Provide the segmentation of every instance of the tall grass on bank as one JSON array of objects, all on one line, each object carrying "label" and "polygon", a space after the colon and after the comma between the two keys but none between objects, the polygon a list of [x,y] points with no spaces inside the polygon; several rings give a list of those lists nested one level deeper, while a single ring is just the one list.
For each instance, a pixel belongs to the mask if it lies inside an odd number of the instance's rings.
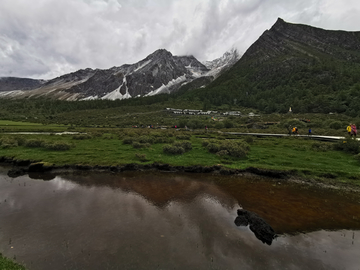
[{"label": "tall grass on bank", "polygon": [[[58,165],[71,164],[102,165],[122,165],[132,163],[160,163],[178,166],[187,166],[200,165],[204,166],[221,165],[228,168],[239,169],[254,167],[265,169],[283,170],[307,177],[324,177],[331,174],[336,181],[342,181],[360,184],[360,170],[358,154],[342,149],[338,150],[336,145],[340,143],[342,147],[349,147],[353,141],[336,143],[315,141],[310,138],[289,137],[279,138],[254,138],[214,133],[196,132],[190,133],[190,140],[178,140],[176,135],[182,135],[181,132],[176,133],[172,131],[164,132],[147,130],[143,132],[130,130],[116,130],[110,134],[108,130],[103,134],[93,135],[87,139],[76,140],[70,135],[57,136],[39,135],[25,135],[14,137],[0,134],[0,142],[1,156],[10,157],[17,159],[43,161]],[[169,154],[168,150],[164,151],[165,145],[183,147],[184,151],[180,150],[181,154]],[[50,145],[60,147],[56,145],[74,146],[65,151],[55,151],[43,146]],[[135,147],[132,142],[140,143],[151,140],[152,144],[146,142],[146,147]],[[29,147],[29,143],[41,147]],[[357,149],[353,146],[348,149]],[[167,142],[168,138],[171,142]],[[178,149],[174,152],[178,153]]]}]

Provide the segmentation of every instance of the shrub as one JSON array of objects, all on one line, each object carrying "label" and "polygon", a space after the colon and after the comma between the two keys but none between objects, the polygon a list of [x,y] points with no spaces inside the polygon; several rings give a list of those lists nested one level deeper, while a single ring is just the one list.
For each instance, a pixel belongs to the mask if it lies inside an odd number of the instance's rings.
[{"label": "shrub", "polygon": [[155,138],[150,136],[144,135],[142,136],[141,136],[136,140],[141,143],[146,143],[153,144],[155,140]]},{"label": "shrub", "polygon": [[18,141],[15,140],[15,139],[7,137],[2,137],[4,138],[0,138],[0,144],[1,148],[5,149],[6,148],[17,147],[18,145]]},{"label": "shrub", "polygon": [[212,139],[210,140],[205,140],[202,142],[202,146],[205,147],[206,147],[211,143],[216,143],[219,141]]},{"label": "shrub", "polygon": [[40,139],[30,139],[25,141],[24,146],[28,147],[37,148],[42,147],[45,142],[44,140]]},{"label": "shrub", "polygon": [[331,150],[332,146],[331,144],[327,143],[318,142],[314,142],[311,147],[312,147],[312,149],[316,151],[325,152],[329,150]]},{"label": "shrub", "polygon": [[180,155],[184,153],[185,153],[185,149],[184,148],[172,145],[164,145],[163,148],[163,152],[169,154]]},{"label": "shrub", "polygon": [[233,128],[234,126],[234,125],[233,121],[226,119],[224,122],[224,127],[227,128]]},{"label": "shrub", "polygon": [[141,148],[148,148],[152,145],[151,144],[147,143],[141,143],[136,141],[135,140],[132,144],[133,147],[138,149]]},{"label": "shrub", "polygon": [[102,137],[103,133],[100,131],[96,131],[91,133],[92,135],[92,137]]},{"label": "shrub", "polygon": [[343,128],[343,126],[341,122],[339,121],[334,121],[330,123],[329,126],[331,129],[335,129],[337,130]]},{"label": "shrub", "polygon": [[18,145],[21,146],[23,146],[25,144],[26,140],[24,137],[15,137],[14,140],[16,140]]},{"label": "shrub", "polygon": [[226,150],[221,150],[215,154],[219,156],[224,156],[229,154],[230,153]]},{"label": "shrub", "polygon": [[45,143],[44,142],[43,147],[50,150],[61,151],[69,150],[71,148],[71,144],[70,144],[66,142],[53,142],[51,143]]},{"label": "shrub", "polygon": [[172,143],[174,142],[174,138],[172,137],[156,137],[154,141],[154,143]]},{"label": "shrub", "polygon": [[146,155],[144,154],[136,153],[135,155],[140,161],[145,162],[147,161]]},{"label": "shrub", "polygon": [[240,157],[245,157],[250,149],[250,147],[245,141],[239,140],[238,141],[232,140],[220,141],[210,140],[208,144],[204,143],[209,152],[214,153],[221,153],[218,155],[223,155],[227,152],[229,156]]},{"label": "shrub", "polygon": [[341,140],[333,145],[335,150],[339,150],[354,154],[358,154],[360,151],[360,142],[351,138],[349,138],[345,140]]},{"label": "shrub", "polygon": [[248,143],[253,143],[254,142],[254,138],[251,136],[245,136],[244,141]]},{"label": "shrub", "polygon": [[224,127],[224,123],[222,122],[216,122],[215,127],[217,129],[223,129]]},{"label": "shrub", "polygon": [[205,124],[203,124],[203,122],[199,119],[191,119],[188,123],[188,127],[192,129],[200,129],[205,128]]},{"label": "shrub", "polygon": [[208,150],[208,151],[212,153],[216,153],[220,151],[221,149],[221,145],[218,143],[210,143],[206,146]]},{"label": "shrub", "polygon": [[123,140],[123,144],[131,144],[136,140],[132,137],[125,137]]},{"label": "shrub", "polygon": [[91,139],[92,137],[91,135],[87,134],[77,134],[79,135],[74,135],[72,138],[75,140],[80,140]]},{"label": "shrub", "polygon": [[173,145],[174,146],[181,147],[186,151],[190,151],[192,148],[192,144],[190,142],[186,141],[176,141],[178,142],[174,142]]},{"label": "shrub", "polygon": [[182,135],[178,135],[177,134],[176,139],[181,140],[190,140],[191,139],[191,135],[187,135],[181,134]]},{"label": "shrub", "polygon": [[228,151],[230,156],[239,157],[245,157],[250,149],[249,145],[246,142],[242,141],[224,141],[221,145],[221,150],[226,150]]},{"label": "shrub", "polygon": [[113,134],[103,134],[102,137],[102,139],[107,139],[105,140],[114,139],[115,138]]}]

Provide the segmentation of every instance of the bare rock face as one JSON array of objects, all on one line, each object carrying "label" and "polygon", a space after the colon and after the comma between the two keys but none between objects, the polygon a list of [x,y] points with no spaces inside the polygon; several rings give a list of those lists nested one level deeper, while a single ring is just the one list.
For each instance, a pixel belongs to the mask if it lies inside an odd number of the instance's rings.
[{"label": "bare rock face", "polygon": [[26,78],[6,77],[1,77],[0,80],[0,92],[4,91],[23,90],[28,90],[35,89],[43,85],[46,82],[43,80],[39,80]]}]

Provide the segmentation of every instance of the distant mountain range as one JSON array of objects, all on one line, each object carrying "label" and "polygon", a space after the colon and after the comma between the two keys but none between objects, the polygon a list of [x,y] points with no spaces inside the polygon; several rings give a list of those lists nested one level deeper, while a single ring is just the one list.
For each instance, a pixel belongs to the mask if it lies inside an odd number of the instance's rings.
[{"label": "distant mountain range", "polygon": [[35,81],[26,79],[4,78],[0,80],[0,97],[45,97],[66,100],[107,99],[119,99],[148,96],[163,93],[175,93],[174,98],[178,99],[203,101],[204,107],[229,106],[244,106],[258,109],[265,112],[287,112],[291,106],[294,112],[345,113],[352,116],[360,116],[360,32],[326,30],[306,25],[289,23],[279,18],[273,26],[262,34],[247,50],[241,57],[236,50],[231,50],[218,59],[202,63],[192,56],[174,56],[166,50],[158,50],[144,59],[133,65],[125,65],[105,70],[87,69],[64,75],[49,81]]},{"label": "distant mountain range", "polygon": [[[240,58],[238,53],[235,49],[225,53],[223,57],[202,64],[194,56],[174,56],[168,51],[164,49],[159,49],[142,60],[134,64],[130,65],[126,64],[119,67],[114,67],[106,70],[94,69],[84,69],[52,79],[48,81],[9,77],[0,79],[0,97],[16,98],[39,97],[44,97],[63,100],[118,99],[156,95],[162,93],[172,93],[184,85],[196,80],[203,83],[199,87],[204,86],[213,80],[223,71],[231,67]],[[197,80],[200,78],[207,78],[204,80]],[[195,82],[194,87],[198,86]]]}]

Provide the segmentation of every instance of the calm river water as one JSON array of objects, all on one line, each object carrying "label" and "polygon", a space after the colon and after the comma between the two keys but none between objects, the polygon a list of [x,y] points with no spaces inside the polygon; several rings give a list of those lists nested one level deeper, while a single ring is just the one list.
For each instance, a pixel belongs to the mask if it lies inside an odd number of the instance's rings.
[{"label": "calm river water", "polygon": [[[11,178],[6,175],[8,168],[0,167],[0,253],[25,265],[29,270],[58,269],[252,269],[335,269],[360,270],[360,199],[354,195],[283,182],[248,179],[238,177],[150,172],[132,172],[117,174],[104,173],[49,175],[34,175]],[[240,207],[257,214],[270,224],[278,235],[270,246],[259,241],[248,227],[237,227],[234,222]],[[43,178],[52,179],[47,181],[32,178]]]}]

